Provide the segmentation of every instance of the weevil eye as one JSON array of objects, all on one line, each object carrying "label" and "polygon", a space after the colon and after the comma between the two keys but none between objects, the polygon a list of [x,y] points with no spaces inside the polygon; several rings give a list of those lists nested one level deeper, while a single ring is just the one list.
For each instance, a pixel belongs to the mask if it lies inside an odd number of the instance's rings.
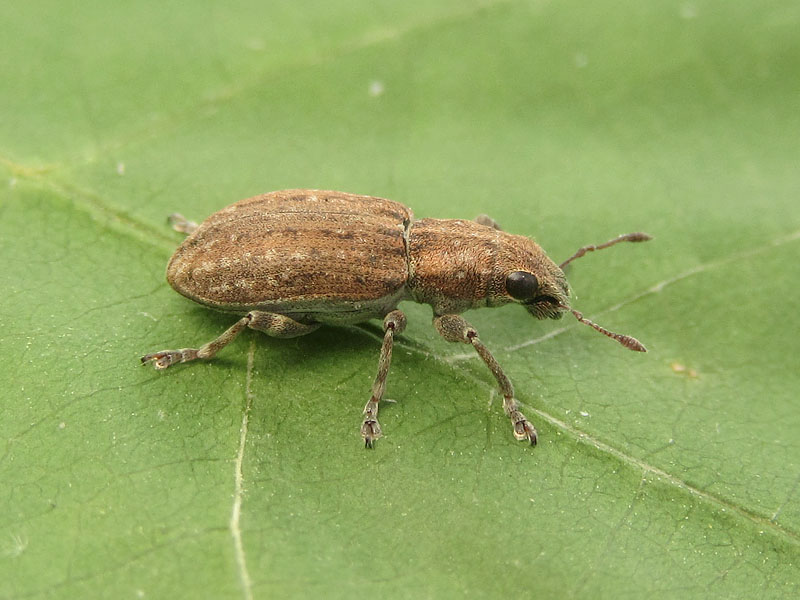
[{"label": "weevil eye", "polygon": [[521,301],[532,300],[538,292],[538,280],[536,276],[528,272],[520,271],[509,273],[506,280],[506,291],[514,298]]}]

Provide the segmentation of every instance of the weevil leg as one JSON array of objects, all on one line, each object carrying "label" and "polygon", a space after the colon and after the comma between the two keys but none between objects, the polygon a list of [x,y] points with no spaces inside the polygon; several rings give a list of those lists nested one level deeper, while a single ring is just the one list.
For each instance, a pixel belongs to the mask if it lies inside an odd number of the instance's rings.
[{"label": "weevil leg", "polygon": [[168,222],[172,228],[176,231],[189,235],[195,231],[199,226],[196,222],[188,220],[181,213],[171,213],[168,218]]},{"label": "weevil leg", "polygon": [[176,350],[166,350],[145,355],[141,357],[142,364],[151,363],[158,370],[163,370],[174,364],[186,362],[197,359],[211,359],[220,350],[235,339],[246,327],[263,332],[273,337],[286,338],[301,336],[320,328],[320,324],[304,324],[284,315],[260,311],[252,311],[238,321],[232,326],[215,339],[197,349],[193,348],[187,348]]},{"label": "weevil leg", "polygon": [[519,405],[514,396],[513,386],[492,354],[480,340],[477,332],[462,316],[450,314],[434,317],[434,326],[444,339],[451,342],[459,342],[471,344],[494,376],[497,382],[504,399],[503,406],[505,413],[510,419],[512,423],[514,436],[518,441],[527,440],[532,446],[537,444],[537,433],[534,427],[519,409]]},{"label": "weevil leg", "polygon": [[484,214],[480,214],[474,221],[480,224],[487,226],[497,230],[502,231],[502,229],[496,221],[492,218]]},{"label": "weevil leg", "polygon": [[383,322],[384,336],[379,360],[378,371],[372,389],[372,394],[363,411],[364,416],[361,428],[361,435],[364,440],[366,448],[373,448],[374,442],[382,436],[381,428],[377,419],[379,403],[383,396],[385,390],[387,377],[391,361],[394,337],[405,329],[407,320],[403,312],[395,310],[387,314]]}]

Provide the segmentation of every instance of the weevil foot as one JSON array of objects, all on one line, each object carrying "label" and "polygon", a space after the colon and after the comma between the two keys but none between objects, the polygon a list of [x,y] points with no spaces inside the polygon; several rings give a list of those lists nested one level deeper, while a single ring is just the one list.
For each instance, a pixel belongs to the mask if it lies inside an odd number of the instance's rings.
[{"label": "weevil foot", "polygon": [[520,441],[528,441],[531,446],[536,446],[538,439],[537,433],[535,428],[520,410],[517,401],[512,397],[506,397],[504,400],[504,410],[506,414],[511,420],[513,428],[513,433],[516,439]]},{"label": "weevil foot", "polygon": [[365,443],[365,448],[372,449],[376,440],[382,437],[381,427],[376,419],[365,419],[361,428],[361,435]]},{"label": "weevil foot", "polygon": [[520,413],[517,415],[522,418],[516,421],[512,420],[515,438],[520,441],[528,441],[532,447],[537,445],[538,438],[536,430],[532,424]]},{"label": "weevil foot", "polygon": [[363,412],[364,416],[361,428],[361,435],[365,443],[365,448],[372,449],[376,440],[383,436],[380,425],[377,419],[378,407],[378,400],[373,396],[366,404]]},{"label": "weevil foot", "polygon": [[141,357],[142,364],[152,363],[153,367],[157,370],[163,370],[174,364],[190,361],[197,358],[198,349],[185,348],[178,350],[166,350],[145,355]]}]

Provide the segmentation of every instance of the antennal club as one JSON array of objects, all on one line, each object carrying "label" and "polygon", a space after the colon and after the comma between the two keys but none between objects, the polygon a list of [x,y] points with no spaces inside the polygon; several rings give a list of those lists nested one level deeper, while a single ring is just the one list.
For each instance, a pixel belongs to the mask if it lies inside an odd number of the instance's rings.
[{"label": "antennal club", "polygon": [[625,234],[599,245],[589,245],[581,248],[572,256],[558,266],[562,269],[572,261],[583,256],[588,252],[604,249],[614,245],[620,242],[641,242],[651,240],[652,236],[642,232],[635,232],[633,233]]},{"label": "antennal club", "polygon": [[597,331],[617,341],[622,345],[631,350],[641,352],[647,352],[646,347],[634,337],[612,332],[598,325],[592,321],[584,317],[582,313],[563,304],[557,305],[564,310],[569,310],[576,318],[580,322],[591,327]]}]

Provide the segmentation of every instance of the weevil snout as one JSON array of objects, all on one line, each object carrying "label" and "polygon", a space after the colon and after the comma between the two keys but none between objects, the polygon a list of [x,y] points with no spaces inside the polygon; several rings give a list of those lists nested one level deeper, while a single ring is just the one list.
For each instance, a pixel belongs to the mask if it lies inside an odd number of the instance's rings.
[{"label": "weevil snout", "polygon": [[532,301],[524,303],[524,305],[529,314],[539,319],[552,319],[556,320],[562,318],[565,312],[563,308],[564,304],[569,301],[565,298],[560,300],[551,296],[541,296]]},{"label": "weevil snout", "polygon": [[539,319],[560,319],[564,313],[564,306],[569,304],[569,288],[561,271],[553,264],[545,279],[526,271],[514,271],[506,277],[506,290],[510,296],[521,303],[531,315]]}]

